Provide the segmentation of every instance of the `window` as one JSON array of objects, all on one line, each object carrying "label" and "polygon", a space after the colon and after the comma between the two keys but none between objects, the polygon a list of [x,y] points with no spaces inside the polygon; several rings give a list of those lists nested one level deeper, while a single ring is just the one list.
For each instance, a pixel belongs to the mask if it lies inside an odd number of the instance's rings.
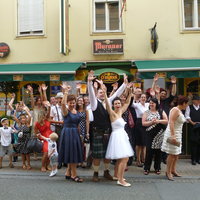
[{"label": "window", "polygon": [[45,0],[18,0],[18,34],[19,36],[36,35],[43,35],[44,33],[44,6],[43,1]]},{"label": "window", "polygon": [[183,0],[184,10],[184,29],[187,30],[200,30],[200,0]]},{"label": "window", "polygon": [[94,0],[94,32],[121,32],[121,26],[120,7],[120,0]]}]

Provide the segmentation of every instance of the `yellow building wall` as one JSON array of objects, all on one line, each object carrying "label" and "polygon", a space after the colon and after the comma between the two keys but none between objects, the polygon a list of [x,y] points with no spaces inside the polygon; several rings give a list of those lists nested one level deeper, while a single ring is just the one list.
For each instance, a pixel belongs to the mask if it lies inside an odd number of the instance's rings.
[{"label": "yellow building wall", "polygon": [[[0,0],[0,6],[1,10],[0,14],[1,42],[5,42],[9,45],[11,50],[10,55],[6,58],[0,59],[0,64],[14,63],[51,62],[75,62],[82,61],[129,60],[152,59],[174,59],[199,58],[200,53],[199,44],[199,33],[182,33],[182,16],[181,5],[182,1],[168,0],[141,0],[137,1],[133,0],[127,0],[126,10],[123,13],[123,33],[107,33],[97,34],[92,32],[93,15],[92,0],[69,0],[69,44],[71,52],[66,56],[59,53],[59,4],[60,0],[44,0],[45,14],[45,35],[37,37],[17,37],[17,1]],[[124,39],[124,55],[116,55],[96,56],[92,54],[92,41],[95,39],[119,39]],[[156,54],[153,54],[150,47],[150,33],[149,29],[153,27],[155,22],[157,22],[157,31],[159,38],[159,45]]]}]

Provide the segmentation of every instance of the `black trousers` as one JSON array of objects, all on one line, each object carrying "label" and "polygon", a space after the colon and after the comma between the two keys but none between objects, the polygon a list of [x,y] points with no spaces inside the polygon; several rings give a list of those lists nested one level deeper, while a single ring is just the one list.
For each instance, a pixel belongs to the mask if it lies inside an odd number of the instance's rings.
[{"label": "black trousers", "polygon": [[56,141],[57,145],[57,149],[59,153],[60,140],[61,130],[62,132],[63,126],[57,125],[55,125],[55,134],[56,132],[58,136],[58,140]]},{"label": "black trousers", "polygon": [[199,144],[195,142],[191,142],[191,160],[195,162],[196,162],[200,161],[200,144]]},{"label": "black trousers", "polygon": [[144,170],[146,170],[150,171],[151,166],[153,158],[154,158],[154,167],[155,171],[157,171],[161,169],[161,162],[162,154],[161,149],[155,149],[149,148],[147,147],[146,151],[146,155],[144,167]]}]

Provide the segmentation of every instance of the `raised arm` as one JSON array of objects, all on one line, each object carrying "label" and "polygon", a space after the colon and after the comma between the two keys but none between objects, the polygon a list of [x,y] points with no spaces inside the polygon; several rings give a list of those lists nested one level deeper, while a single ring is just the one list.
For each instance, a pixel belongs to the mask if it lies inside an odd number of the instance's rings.
[{"label": "raised arm", "polygon": [[12,93],[11,95],[11,99],[8,105],[8,107],[10,110],[14,110],[13,105],[13,103],[15,99],[15,93]]},{"label": "raised arm", "polygon": [[28,120],[28,125],[30,125],[32,116],[31,115],[27,106],[25,104],[23,108],[23,109],[26,113],[28,117],[27,122]]},{"label": "raised arm", "polygon": [[118,87],[118,82],[117,82],[113,84],[112,85],[113,88],[109,96],[110,97],[117,91]]},{"label": "raised arm", "polygon": [[122,108],[122,113],[124,113],[128,108],[128,107],[130,104],[131,99],[132,95],[132,89],[131,88],[132,84],[128,84],[127,88],[128,92],[128,96],[125,103],[124,104]]},{"label": "raised arm", "polygon": [[64,94],[61,104],[61,109],[64,116],[66,116],[68,114],[68,110],[66,106],[67,102],[67,99],[69,88],[66,82],[63,82],[61,86]]},{"label": "raised arm", "polygon": [[91,70],[88,74],[88,83],[87,81],[88,90],[89,98],[92,111],[95,111],[97,108],[97,100],[95,94],[95,93],[92,82],[95,78],[93,70],[92,72]]},{"label": "raised arm", "polygon": [[171,80],[172,86],[171,95],[174,96],[175,96],[177,91],[176,84],[176,77],[175,76],[171,76]]},{"label": "raised arm", "polygon": [[31,101],[31,105],[32,109],[34,109],[35,103],[34,102],[33,89],[30,84],[29,86],[28,84],[27,88],[30,94]]},{"label": "raised arm", "polygon": [[47,101],[47,98],[46,91],[48,87],[48,86],[45,85],[47,84],[42,84],[41,87],[42,93],[42,97],[43,101]]},{"label": "raised arm", "polygon": [[127,86],[128,82],[128,78],[126,74],[124,74],[124,82],[123,83],[113,95],[108,98],[110,105],[111,103],[112,102],[114,98],[119,97],[122,95]]}]

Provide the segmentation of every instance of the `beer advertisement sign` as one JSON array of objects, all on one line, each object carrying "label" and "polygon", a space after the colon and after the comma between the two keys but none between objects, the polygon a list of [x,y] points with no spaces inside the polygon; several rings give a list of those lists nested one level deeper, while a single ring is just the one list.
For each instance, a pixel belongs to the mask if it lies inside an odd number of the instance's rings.
[{"label": "beer advertisement sign", "polygon": [[102,73],[99,77],[104,83],[113,83],[117,82],[120,78],[120,75],[114,72],[106,72]]},{"label": "beer advertisement sign", "polygon": [[123,46],[123,39],[107,39],[105,40],[93,40],[93,54],[97,55],[108,54],[122,54],[124,53]]}]

